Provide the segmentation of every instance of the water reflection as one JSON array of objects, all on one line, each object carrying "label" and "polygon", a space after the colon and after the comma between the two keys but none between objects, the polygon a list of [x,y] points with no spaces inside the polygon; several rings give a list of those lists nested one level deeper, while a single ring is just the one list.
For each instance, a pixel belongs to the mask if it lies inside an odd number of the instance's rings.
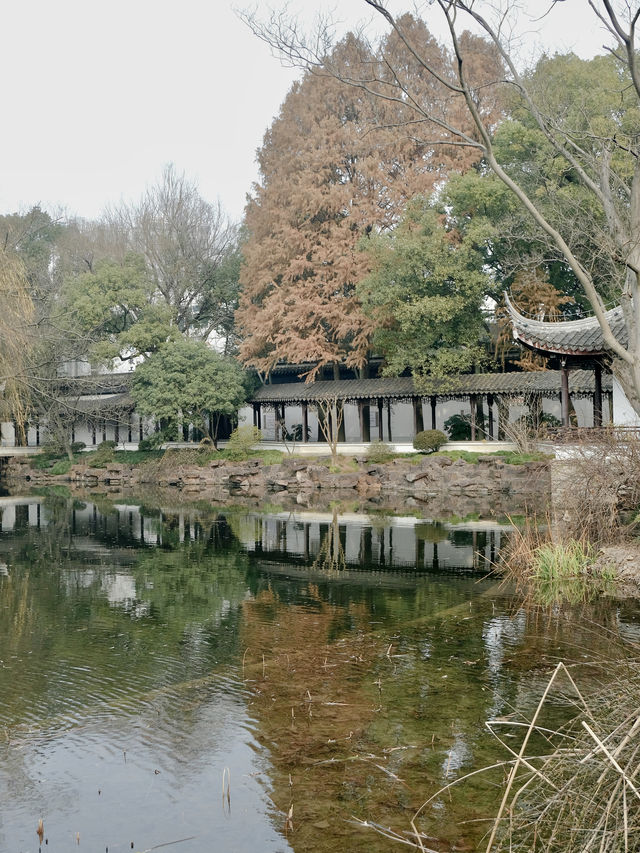
[{"label": "water reflection", "polygon": [[[78,831],[85,849],[144,849],[182,839],[179,850],[379,850],[389,844],[352,821],[367,820],[405,829],[414,810],[444,782],[494,760],[499,752],[483,728],[485,718],[527,711],[534,706],[548,669],[559,657],[571,661],[611,656],[611,634],[637,635],[637,608],[603,601],[582,611],[526,612],[486,574],[508,535],[508,528],[476,522],[445,524],[418,519],[311,513],[262,514],[241,509],[29,498],[0,500],[0,795],[5,806],[0,820],[0,850],[35,850],[37,821],[43,817],[49,850],[68,850]],[[439,799],[423,821],[436,849],[475,844],[494,805],[498,789],[476,777],[460,798]],[[220,797],[226,767],[231,771],[230,813]]]}]

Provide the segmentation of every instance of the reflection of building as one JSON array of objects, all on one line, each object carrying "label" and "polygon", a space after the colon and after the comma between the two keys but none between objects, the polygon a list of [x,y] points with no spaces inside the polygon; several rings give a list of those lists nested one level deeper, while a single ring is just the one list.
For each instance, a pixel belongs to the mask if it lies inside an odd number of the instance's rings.
[{"label": "reflection of building", "polygon": [[[244,551],[268,564],[287,563],[293,566],[310,567],[317,563],[327,537],[338,540],[346,569],[385,572],[417,572],[433,570],[486,571],[495,561],[509,526],[488,522],[443,524],[412,517],[377,518],[361,514],[338,514],[308,512],[263,514],[248,511],[225,516],[223,510],[214,518],[202,518],[194,507],[149,511],[138,505],[114,504],[110,513],[103,513],[90,501],[70,507],[67,532],[73,538],[77,551],[96,558],[109,556],[111,563],[121,554],[124,564],[128,562],[127,549],[203,542],[222,551],[235,541]],[[51,524],[50,513],[41,498],[0,498],[0,555],[4,547],[2,535],[24,532],[29,528],[45,529]]]},{"label": "reflection of building", "polygon": [[252,529],[245,526],[241,540],[242,545],[265,566],[271,563],[287,563],[293,566],[317,566],[325,540],[339,537],[345,568],[354,570],[363,569],[389,572],[438,570],[487,571],[495,561],[507,527],[482,522],[452,525],[437,523],[409,517],[403,517],[380,520],[363,515],[339,516],[317,513],[253,515]]}]

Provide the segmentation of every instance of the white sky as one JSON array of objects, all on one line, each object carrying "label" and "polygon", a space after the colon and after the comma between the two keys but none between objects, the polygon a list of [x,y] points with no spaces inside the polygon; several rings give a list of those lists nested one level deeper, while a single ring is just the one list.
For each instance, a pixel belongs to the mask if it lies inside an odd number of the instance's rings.
[{"label": "white sky", "polygon": [[[36,204],[89,218],[97,217],[106,204],[139,197],[145,186],[158,180],[163,166],[170,162],[198,183],[201,194],[211,202],[219,198],[228,215],[239,220],[252,181],[256,179],[255,153],[298,71],[283,67],[236,16],[229,0],[34,0],[3,4],[0,44],[0,78],[3,82],[0,148],[0,213],[12,212]],[[531,23],[527,46],[537,40],[554,50],[572,49],[586,57],[598,52],[605,39],[595,25],[585,0],[564,0],[543,23]],[[371,19],[371,11],[362,0],[290,0],[289,11],[305,15],[310,22],[316,10],[338,8],[346,29]],[[551,0],[522,0],[536,16],[544,14]],[[388,0],[393,12],[412,8],[412,0]],[[423,3],[427,22],[438,21],[438,10]],[[284,0],[257,4],[259,12],[283,5]],[[250,1],[238,0],[233,6],[247,7]]]}]

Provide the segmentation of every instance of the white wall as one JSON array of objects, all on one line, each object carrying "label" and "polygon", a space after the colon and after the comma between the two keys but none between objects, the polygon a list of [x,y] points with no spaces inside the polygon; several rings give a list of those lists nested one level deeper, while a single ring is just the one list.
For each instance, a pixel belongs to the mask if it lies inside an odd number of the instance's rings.
[{"label": "white wall", "polygon": [[616,378],[612,376],[613,380],[613,424],[620,426],[640,426],[640,419],[626,397],[622,388]]}]

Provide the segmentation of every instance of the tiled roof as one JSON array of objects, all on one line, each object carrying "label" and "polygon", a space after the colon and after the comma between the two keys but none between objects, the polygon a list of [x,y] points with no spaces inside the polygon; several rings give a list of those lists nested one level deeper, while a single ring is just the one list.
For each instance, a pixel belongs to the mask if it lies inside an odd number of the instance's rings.
[{"label": "tiled roof", "polygon": [[[528,393],[538,393],[548,396],[559,394],[561,387],[561,371],[536,371],[524,372],[473,374],[464,374],[444,379],[432,379],[420,382],[418,391],[412,377],[290,383],[261,386],[254,394],[251,400],[256,403],[268,404],[285,403],[295,404],[333,398],[346,401],[366,400],[376,398],[402,400],[435,395],[440,398],[457,399],[477,395],[490,394],[515,397]],[[586,370],[576,370],[569,373],[570,393],[576,396],[588,396],[594,393],[595,388],[593,372]],[[605,374],[602,387],[606,390],[611,390],[611,378]]]},{"label": "tiled roof", "polygon": [[94,394],[104,394],[127,393],[133,373],[129,373],[93,374],[85,376],[58,378],[55,383],[60,393],[70,396],[82,396]]},{"label": "tiled roof", "polygon": [[[126,413],[133,411],[135,405],[128,393],[124,392],[114,393],[83,394],[78,396],[64,396],[59,397],[60,408],[71,418],[83,415],[90,417],[96,417],[117,418]],[[41,413],[46,413],[46,409],[41,409]]]},{"label": "tiled roof", "polygon": [[[514,338],[529,347],[544,352],[565,355],[598,355],[606,352],[607,348],[604,343],[602,331],[596,317],[589,317],[576,320],[555,322],[537,320],[526,317],[519,313],[505,293],[506,302],[513,327]],[[621,306],[606,312],[606,317],[614,335],[623,346],[627,346],[628,338]]]}]

